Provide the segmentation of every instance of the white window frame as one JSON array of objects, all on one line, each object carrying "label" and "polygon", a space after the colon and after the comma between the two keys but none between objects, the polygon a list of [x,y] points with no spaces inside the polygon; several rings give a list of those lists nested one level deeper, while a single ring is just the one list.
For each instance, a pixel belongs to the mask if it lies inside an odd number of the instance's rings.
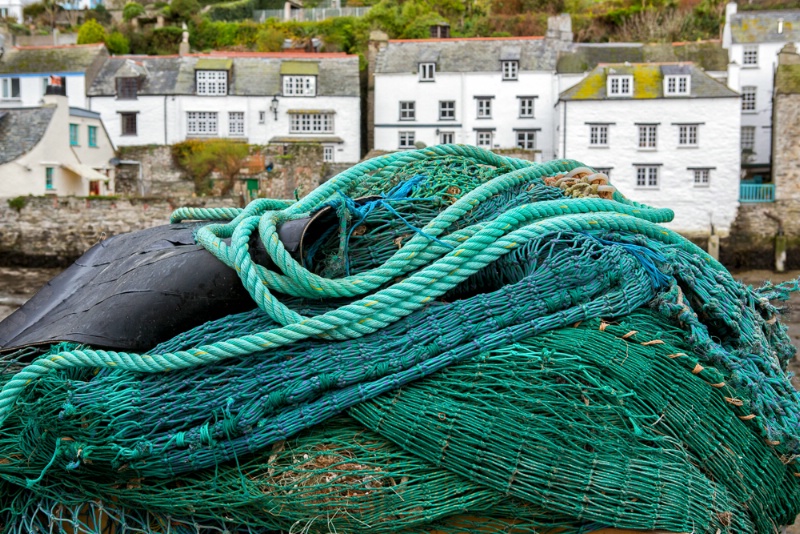
[{"label": "white window frame", "polygon": [[637,189],[659,189],[660,185],[660,167],[657,165],[635,165],[636,177],[636,181],[635,185]]},{"label": "white window frame", "polygon": [[611,176],[612,167],[595,167],[594,169],[597,173],[601,173],[606,175],[610,180]]},{"label": "white window frame", "polygon": [[519,61],[515,60],[505,60],[501,62],[502,78],[504,81],[513,80],[518,80],[519,65]]},{"label": "white window frame", "polygon": [[453,144],[455,139],[454,131],[443,131],[439,133],[439,144]]},{"label": "white window frame", "polygon": [[689,75],[667,75],[664,79],[664,94],[667,96],[686,96],[691,94],[691,80]]},{"label": "white window frame", "polygon": [[516,141],[516,147],[527,150],[537,150],[537,132],[534,130],[518,130],[515,135]]},{"label": "white window frame", "polygon": [[316,96],[316,76],[310,75],[306,76],[288,75],[284,75],[282,78],[282,96]]},{"label": "white window frame", "polygon": [[439,120],[445,120],[450,121],[456,119],[456,104],[454,100],[447,101],[439,101]]},{"label": "white window frame", "polygon": [[745,67],[758,67],[758,45],[745,45],[743,48],[743,54],[742,65]]},{"label": "white window frame", "polygon": [[757,110],[756,106],[757,98],[757,86],[744,86],[741,91],[742,99],[741,110],[744,112],[756,112]]},{"label": "white window frame", "polygon": [[610,97],[628,97],[633,95],[633,90],[634,80],[632,75],[608,75],[607,80],[607,95]]},{"label": "white window frame", "polygon": [[415,144],[416,140],[415,133],[414,131],[400,131],[398,136],[399,140],[398,145],[400,149],[412,149],[416,148]]},{"label": "white window frame", "polygon": [[519,97],[519,118],[535,118],[535,97]]},{"label": "white window frame", "polygon": [[589,124],[590,131],[589,134],[589,146],[594,147],[601,147],[608,148],[609,130],[609,124]]},{"label": "white window frame", "polygon": [[[21,100],[21,81],[19,77],[8,77],[0,79],[0,100]],[[14,96],[14,83],[16,80],[16,96]]]},{"label": "white window frame", "polygon": [[476,146],[481,147],[491,148],[493,146],[493,142],[494,132],[490,130],[477,130],[476,133]]},{"label": "white window frame", "polygon": [[217,112],[201,111],[187,111],[187,135],[197,137],[208,137],[217,136],[218,128],[219,124]]},{"label": "white window frame", "polygon": [[428,62],[426,63],[420,63],[418,67],[419,77],[419,81],[435,81],[436,63]]},{"label": "white window frame", "polygon": [[323,145],[323,162],[327,162],[331,163],[334,162],[334,157],[335,149],[333,145]]},{"label": "white window frame", "polygon": [[228,111],[228,134],[232,137],[241,137],[245,136],[245,112],[241,111]]},{"label": "white window frame", "polygon": [[694,187],[710,187],[710,174],[711,168],[697,168],[692,170],[693,174],[693,183]]},{"label": "white window frame", "polygon": [[684,125],[678,125],[679,130],[678,134],[678,147],[698,147],[698,124],[686,124]]},{"label": "white window frame", "polygon": [[416,110],[415,101],[399,101],[399,121],[412,121],[416,120]]},{"label": "white window frame", "polygon": [[290,113],[290,133],[334,133],[334,117],[332,113],[312,112],[307,113]]},{"label": "white window frame", "polygon": [[638,150],[653,150],[657,149],[657,125],[649,124],[638,125]]},{"label": "white window frame", "polygon": [[492,98],[486,97],[476,97],[477,105],[477,115],[476,115],[478,119],[492,119]]},{"label": "white window frame", "polygon": [[226,96],[228,93],[228,71],[224,70],[195,70],[196,86],[196,94],[204,96]]},{"label": "white window frame", "polygon": [[741,151],[748,150],[752,151],[755,149],[756,127],[754,126],[741,126]]}]

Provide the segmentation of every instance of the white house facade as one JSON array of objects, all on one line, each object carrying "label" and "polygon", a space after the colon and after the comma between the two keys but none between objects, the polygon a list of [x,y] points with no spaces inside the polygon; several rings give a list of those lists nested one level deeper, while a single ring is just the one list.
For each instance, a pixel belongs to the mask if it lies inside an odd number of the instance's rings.
[{"label": "white house facade", "polygon": [[740,106],[739,95],[692,64],[600,64],[583,80],[561,94],[557,107],[560,157],[578,160],[609,175],[612,184],[628,198],[657,207],[669,207],[675,211],[675,219],[668,227],[688,235],[708,236],[712,228],[721,236],[728,235],[739,205],[740,156],[739,151]]},{"label": "white house facade", "polygon": [[738,13],[736,3],[730,2],[726,7],[726,17],[723,32],[723,45],[728,50],[730,63],[728,79],[729,86],[741,94],[741,142],[743,167],[748,177],[766,181],[770,177],[772,136],[772,111],[774,78],[778,55],[782,47],[789,42],[800,46],[800,10],[750,11]]},{"label": "white house facade", "polygon": [[547,37],[518,37],[514,38],[464,38],[409,40],[390,40],[378,53],[375,67],[374,148],[381,150],[411,149],[416,146],[455,143],[471,144],[487,148],[520,148],[534,151],[538,160],[554,158],[553,131],[555,118],[553,104],[557,100],[558,86],[555,69],[559,53],[571,49],[571,40]]},{"label": "white house facade", "polygon": [[179,56],[120,56],[108,58],[88,91],[89,109],[100,113],[116,146],[173,144],[187,139],[223,137],[241,140],[253,144],[310,142],[323,144],[325,160],[333,162],[357,162],[361,155],[360,94],[358,56],[334,53],[220,53]]},{"label": "white house facade", "polygon": [[21,0],[0,0],[0,18],[14,18],[16,21],[21,23],[23,20],[23,8],[24,6]]},{"label": "white house facade", "polygon": [[111,161],[116,154],[98,114],[81,108],[70,107],[66,96],[62,94],[46,94],[43,106],[13,108],[0,111],[0,197],[14,197],[24,195],[74,195],[85,196],[114,194],[114,168]]},{"label": "white house facade", "polygon": [[24,47],[14,47],[6,50],[0,59],[0,108],[29,107],[41,105],[50,77],[56,77],[63,80],[69,105],[75,107],[87,107],[86,90],[108,54],[104,44],[91,44],[89,45],[71,45]]}]

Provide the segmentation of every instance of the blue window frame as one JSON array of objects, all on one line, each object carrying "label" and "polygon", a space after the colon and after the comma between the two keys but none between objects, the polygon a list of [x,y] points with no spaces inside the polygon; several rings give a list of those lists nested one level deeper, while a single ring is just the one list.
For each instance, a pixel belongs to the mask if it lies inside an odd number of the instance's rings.
[{"label": "blue window frame", "polygon": [[97,126],[88,126],[88,143],[89,147],[97,147]]},{"label": "blue window frame", "polygon": [[78,145],[79,135],[78,125],[76,124],[70,124],[70,145],[72,146],[76,146]]}]

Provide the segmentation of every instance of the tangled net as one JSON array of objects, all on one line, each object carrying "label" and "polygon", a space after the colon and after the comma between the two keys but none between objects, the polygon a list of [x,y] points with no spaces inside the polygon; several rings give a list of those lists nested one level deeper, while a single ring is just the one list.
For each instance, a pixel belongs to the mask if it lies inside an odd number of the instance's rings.
[{"label": "tangled net", "polygon": [[[259,308],[199,326],[140,355],[72,346],[24,349],[4,359],[0,397],[0,473],[3,523],[7,532],[492,532],[589,533],[609,527],[676,532],[772,533],[798,514],[799,400],[785,369],[794,352],[771,300],[785,300],[795,284],[750,289],[734,281],[723,267],[691,243],[661,226],[673,213],[630,202],[608,185],[607,178],[566,159],[537,165],[468,147],[451,145],[375,158],[344,172],[297,202],[258,199],[243,210],[180,208],[172,218],[218,221],[199,228],[196,240],[237,272]],[[278,225],[327,208],[336,211],[338,222],[296,261],[276,238]],[[275,270],[253,261],[249,248],[255,238],[262,240]]]}]

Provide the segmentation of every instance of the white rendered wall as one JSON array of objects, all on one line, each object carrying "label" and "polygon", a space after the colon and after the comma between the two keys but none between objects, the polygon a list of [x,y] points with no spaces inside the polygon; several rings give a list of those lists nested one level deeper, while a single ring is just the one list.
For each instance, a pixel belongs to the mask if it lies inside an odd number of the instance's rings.
[{"label": "white rendered wall", "polygon": [[[50,74],[0,74],[0,80],[7,78],[20,78],[20,99],[4,99],[0,96],[0,108],[17,107],[33,107],[41,105],[45,90],[45,80],[49,79]],[[87,108],[87,99],[85,95],[85,73],[53,73],[53,75],[65,77],[69,106]]]},{"label": "white rendered wall", "polygon": [[[400,131],[415,131],[415,140],[430,146],[439,144],[439,132],[454,132],[454,142],[476,145],[478,129],[494,129],[493,148],[516,148],[516,130],[538,130],[536,150],[541,150],[544,160],[553,158],[554,104],[557,96],[557,82],[553,73],[521,71],[517,81],[503,81],[501,72],[456,73],[436,72],[434,82],[419,81],[417,73],[387,74],[375,73],[375,148],[381,150],[398,150]],[[519,96],[535,96],[534,118],[519,118]],[[488,119],[477,118],[477,96],[492,96],[492,117]],[[400,121],[399,106],[400,101],[416,101],[416,119],[412,121]],[[439,101],[456,101],[456,120],[439,120]]]},{"label": "white rendered wall", "polygon": [[[708,235],[711,222],[721,236],[727,235],[736,216],[738,206],[740,173],[740,118],[738,98],[615,100],[559,102],[558,113],[564,113],[566,103],[566,124],[562,126],[560,142],[564,143],[563,129],[566,131],[566,153],[560,156],[580,161],[591,167],[611,168],[611,182],[627,198],[656,207],[667,207],[675,210],[675,220],[666,227],[690,235]],[[635,163],[660,165],[660,186],[656,189],[637,188]],[[658,123],[656,149],[638,149],[638,123]],[[674,123],[698,123],[698,146],[694,148],[678,147],[679,127]],[[609,123],[608,149],[589,146],[590,124]],[[695,186],[692,167],[711,168],[709,187]]]},{"label": "white rendered wall", "polygon": [[[240,138],[252,144],[266,144],[274,137],[340,137],[345,143],[335,145],[334,162],[357,162],[360,158],[360,102],[358,97],[278,97],[278,117],[276,121],[270,108],[272,96],[245,97],[241,96],[214,97],[209,96],[182,95],[178,96],[140,96],[136,99],[118,99],[113,96],[90,96],[90,109],[100,113],[115,146],[130,146],[154,144],[173,144],[188,139],[188,112],[217,112],[218,129],[215,137]],[[290,122],[288,110],[334,110],[334,131],[330,133],[316,133],[298,134],[290,133]],[[244,136],[229,136],[229,112],[245,112],[245,127]],[[137,112],[137,135],[122,135],[121,112]],[[264,112],[264,121],[260,121],[260,112]]]}]

